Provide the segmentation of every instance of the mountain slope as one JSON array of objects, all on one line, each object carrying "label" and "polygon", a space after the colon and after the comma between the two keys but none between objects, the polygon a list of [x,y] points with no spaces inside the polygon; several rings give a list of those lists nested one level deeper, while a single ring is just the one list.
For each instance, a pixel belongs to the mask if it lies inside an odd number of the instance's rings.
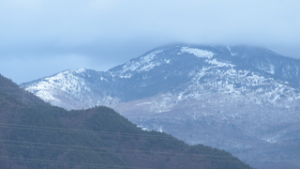
[{"label": "mountain slope", "polygon": [[[269,50],[258,47],[236,46],[203,46],[180,44],[174,44],[157,48],[129,61],[125,64],[114,67],[106,72],[102,72],[86,69],[64,71],[53,76],[22,84],[20,86],[52,104],[70,109],[78,109],[92,107],[96,105],[103,105],[111,107],[145,130],[155,130],[167,132],[191,144],[200,143],[228,150],[240,155],[245,160],[257,160],[239,153],[248,150],[252,152],[260,150],[264,147],[273,145],[282,146],[286,140],[292,140],[300,138],[298,133],[300,116],[300,76],[298,71],[300,66],[300,60],[284,57]],[[289,162],[300,165],[296,156],[288,151],[283,151]],[[259,151],[262,155],[261,161],[276,161],[268,157],[267,152]],[[47,92],[47,97],[42,94]]]},{"label": "mountain slope", "polygon": [[[201,145],[190,146],[167,134],[153,131],[150,132],[142,130],[111,109],[106,107],[97,107],[85,110],[67,111],[61,108],[52,106],[46,104],[33,106],[24,104],[9,93],[0,89],[0,114],[1,118],[0,129],[0,164],[1,168],[101,168],[186,168],[241,168],[250,169],[250,167],[228,153],[217,149]],[[15,85],[7,86],[14,91],[18,89]],[[2,77],[0,77],[0,81],[7,81]]]},{"label": "mountain slope", "polygon": [[[211,88],[221,88],[225,93],[234,92],[229,89],[234,88],[235,92],[241,92],[246,89],[242,87],[263,87],[269,84],[273,86],[269,89],[277,93],[284,90],[297,90],[294,97],[298,97],[300,80],[300,75],[298,72],[300,61],[295,59],[287,58],[281,56],[263,48],[238,46],[231,47],[190,46],[184,45],[173,45],[155,49],[145,54],[122,65],[113,68],[106,72],[102,72],[86,69],[81,69],[72,71],[68,70],[42,79],[20,85],[43,99],[49,101],[54,104],[64,104],[64,107],[76,108],[87,107],[90,105],[112,105],[119,102],[125,102],[154,96],[159,93],[176,92],[176,90],[183,90],[188,87],[200,89],[197,84],[207,84],[207,82],[218,83],[216,84],[209,84]],[[78,105],[71,104],[67,105],[67,98],[77,100]],[[273,87],[281,91],[274,91]],[[59,97],[65,97],[60,100]]]},{"label": "mountain slope", "polygon": [[12,96],[18,100],[19,101],[30,106],[37,105],[44,105],[47,103],[45,103],[40,99],[34,95],[29,92],[26,91],[19,88],[19,86],[11,81],[11,80],[4,77],[0,74],[0,91],[4,92],[8,95]]}]

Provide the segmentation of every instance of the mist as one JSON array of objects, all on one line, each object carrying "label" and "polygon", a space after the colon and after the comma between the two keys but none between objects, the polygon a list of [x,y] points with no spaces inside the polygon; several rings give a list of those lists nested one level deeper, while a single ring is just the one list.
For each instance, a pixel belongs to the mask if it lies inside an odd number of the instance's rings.
[{"label": "mist", "polygon": [[300,59],[300,13],[298,9],[300,1],[279,1],[273,0],[257,1],[239,1],[235,0],[223,1],[169,1],[160,1],[156,0],[148,1],[133,0],[129,1],[113,0],[109,1],[89,0],[84,1],[74,0],[59,1],[37,0],[2,0],[0,4],[0,20],[1,24],[0,31],[0,73],[18,83],[29,81],[51,75],[65,69],[88,68],[105,71],[114,66],[121,64],[158,46],[175,43],[238,45],[250,45],[266,47],[282,55]]}]

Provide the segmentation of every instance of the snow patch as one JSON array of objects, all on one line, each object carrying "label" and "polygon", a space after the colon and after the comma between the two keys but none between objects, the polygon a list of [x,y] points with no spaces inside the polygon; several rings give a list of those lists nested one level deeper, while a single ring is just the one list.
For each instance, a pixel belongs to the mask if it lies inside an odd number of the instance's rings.
[{"label": "snow patch", "polygon": [[144,71],[148,71],[152,69],[156,66],[159,66],[161,64],[159,63],[154,63],[150,62],[150,63],[145,65],[139,69],[139,72]]},{"label": "snow patch", "polygon": [[268,73],[274,74],[275,73],[274,66],[275,65],[270,64],[270,71]]},{"label": "snow patch", "polygon": [[153,60],[156,55],[162,52],[162,50],[158,50],[156,51],[155,51],[143,57],[142,56],[142,60],[141,58],[142,62],[145,62],[143,63],[148,62],[149,62]]},{"label": "snow patch", "polygon": [[179,93],[179,94],[177,98],[179,100],[183,99],[182,98],[182,95],[186,92],[183,92]]},{"label": "snow patch", "polygon": [[106,81],[108,80],[102,77],[100,79],[102,82],[103,80]]},{"label": "snow patch", "polygon": [[142,129],[144,131],[151,131],[147,128],[142,126],[137,126],[137,127]]},{"label": "snow patch", "polygon": [[162,133],[163,132],[162,127],[159,127],[158,131]]},{"label": "snow patch", "polygon": [[58,100],[52,96],[52,95],[49,91],[41,90],[42,91],[38,91],[36,94],[36,96],[37,96],[42,99],[46,102],[51,101],[60,101]]},{"label": "snow patch", "polygon": [[168,64],[169,64],[171,60],[164,59],[165,63]]},{"label": "snow patch", "polygon": [[230,52],[231,56],[236,56],[238,54],[236,53],[232,53],[231,49],[228,45],[227,47],[228,51]]},{"label": "snow patch", "polygon": [[118,77],[122,78],[126,78],[124,79],[130,78],[133,76],[131,74],[127,74],[125,75],[121,75]]},{"label": "snow patch", "polygon": [[127,72],[128,71],[136,71],[134,70],[143,71],[150,71],[148,70],[155,68],[153,67],[158,66],[161,64],[159,63],[155,63],[151,62],[157,54],[162,52],[162,50],[157,50],[135,61],[131,61],[126,63],[122,68],[121,74],[123,74]]},{"label": "snow patch", "polygon": [[140,103],[135,105],[136,106],[147,105],[153,103],[151,102],[144,102]]},{"label": "snow patch", "polygon": [[277,142],[277,138],[280,136],[272,136],[274,137],[264,138],[261,140],[266,141],[270,143],[276,143]]},{"label": "snow patch", "polygon": [[80,74],[78,73],[82,73],[86,71],[86,69],[84,68],[79,68],[81,69],[74,70],[74,72]]},{"label": "snow patch", "polygon": [[236,66],[228,63],[220,62],[215,59],[211,59],[213,60],[207,60],[205,61],[211,64],[216,65],[218,67],[232,67]]},{"label": "snow patch", "polygon": [[211,59],[213,57],[214,53],[210,52],[212,51],[203,50],[195,48],[182,47],[181,49],[181,53],[180,54],[185,52],[191,54],[192,54],[200,58],[206,58]]}]

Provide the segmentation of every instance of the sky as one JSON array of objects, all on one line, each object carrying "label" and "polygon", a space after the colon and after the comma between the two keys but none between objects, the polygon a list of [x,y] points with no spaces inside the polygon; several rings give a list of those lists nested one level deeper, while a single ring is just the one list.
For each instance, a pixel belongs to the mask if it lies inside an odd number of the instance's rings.
[{"label": "sky", "polygon": [[117,65],[122,64],[131,59],[139,56],[154,48],[171,43],[178,43],[232,45],[250,45],[266,47],[282,55],[300,59],[300,0],[294,0],[201,0],[97,0],[0,0],[0,73],[18,83],[26,82],[54,74],[67,69],[87,68],[104,71]]}]

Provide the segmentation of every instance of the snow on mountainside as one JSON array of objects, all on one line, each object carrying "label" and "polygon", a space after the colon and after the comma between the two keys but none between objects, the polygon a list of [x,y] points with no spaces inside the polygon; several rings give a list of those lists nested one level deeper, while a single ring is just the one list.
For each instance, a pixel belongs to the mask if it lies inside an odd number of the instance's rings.
[{"label": "snow on mountainside", "polygon": [[[93,89],[92,86],[105,88],[99,92],[102,97],[104,93],[109,93],[109,95],[118,95],[119,92],[111,93],[112,88],[104,84],[110,82],[110,86],[125,87],[130,91],[126,91],[132,93],[131,88],[129,84],[134,83],[134,92],[137,87],[150,87],[153,83],[154,78],[156,85],[162,85],[177,78],[187,81],[193,85],[204,82],[203,80],[208,81],[207,77],[213,75],[218,78],[220,83],[221,78],[229,78],[229,84],[235,80],[235,84],[227,85],[227,87],[240,91],[240,89],[233,86],[238,84],[242,85],[243,82],[236,81],[244,74],[247,85],[257,85],[265,81],[272,80],[284,86],[289,86],[299,89],[300,77],[298,73],[299,61],[282,57],[265,49],[255,48],[239,47],[192,47],[182,45],[168,46],[157,49],[117,67],[113,68],[107,72],[101,72],[85,69],[81,69],[72,71],[68,70],[46,78],[32,82],[21,84],[27,90],[32,92],[43,99],[50,102],[58,102],[61,100],[53,96],[59,91],[83,101],[82,97],[86,97],[86,93],[91,93]],[[173,89],[181,86],[181,82],[172,84]],[[128,101],[125,97],[126,90],[119,98]],[[218,76],[218,73],[222,74],[222,76]],[[211,80],[216,82],[216,78]],[[271,56],[267,55],[264,53],[271,54]],[[256,56],[261,54],[262,57]],[[211,50],[203,50],[207,48]],[[244,49],[242,54],[241,49]]]},{"label": "snow on mountainside", "polygon": [[[67,108],[67,109],[92,107],[99,104],[103,105],[108,105],[119,100],[113,98],[109,96],[105,97],[102,93],[93,93],[98,90],[96,89],[95,85],[108,85],[108,79],[104,73],[93,70],[81,68],[76,70],[67,70],[56,74],[52,76],[41,79],[34,81],[29,84],[24,84],[20,86],[26,86],[26,90],[31,92],[45,101],[55,105]],[[102,99],[93,100],[96,97],[102,97]],[[96,80],[97,84],[94,83]]]},{"label": "snow on mountainside", "polygon": [[76,93],[83,92],[83,90],[90,90],[85,84],[84,79],[83,79],[75,75],[77,74],[86,72],[85,71],[85,69],[78,69],[80,70],[70,71],[66,71],[59,73],[54,76],[45,78],[43,80],[36,83],[27,88],[27,90],[31,91],[35,91],[35,93],[38,97],[42,98],[46,101],[59,101],[51,93],[54,89],[54,91],[58,89],[62,91],[73,95],[76,95]]},{"label": "snow on mountainside", "polygon": [[[287,140],[300,139],[299,133],[300,129],[300,75],[298,71],[300,66],[300,60],[284,57],[269,50],[258,47],[236,46],[203,46],[180,44],[158,47],[137,58],[133,59],[122,65],[117,66],[105,72],[101,72],[87,69],[69,70],[44,78],[19,85],[51,104],[71,109],[78,109],[102,105],[110,106],[145,130],[157,130],[169,133],[191,144],[201,143],[228,150],[238,155],[245,160],[255,160],[239,151],[246,149],[261,156],[261,160],[270,161],[279,159],[270,157],[264,152],[260,152],[262,146],[280,145]],[[282,150],[286,157],[291,159],[287,152]],[[290,162],[300,164],[294,161]],[[288,159],[280,159],[284,161]]]}]

